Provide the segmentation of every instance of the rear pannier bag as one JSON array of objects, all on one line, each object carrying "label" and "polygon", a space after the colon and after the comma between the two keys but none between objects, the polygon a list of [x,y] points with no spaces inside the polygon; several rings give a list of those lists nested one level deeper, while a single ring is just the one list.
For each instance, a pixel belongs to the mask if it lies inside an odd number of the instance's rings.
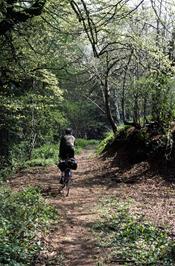
[{"label": "rear pannier bag", "polygon": [[71,170],[76,170],[77,168],[77,162],[75,158],[71,158],[69,159],[66,161],[67,160],[62,160],[58,163],[58,167],[62,172],[66,170],[66,168],[73,169]]},{"label": "rear pannier bag", "polygon": [[67,163],[68,168],[73,169],[71,170],[76,170],[77,168],[77,162],[75,158],[72,158],[68,160]]},{"label": "rear pannier bag", "polygon": [[61,172],[65,171],[67,167],[66,163],[67,162],[63,160],[58,163],[58,168],[59,168]]}]

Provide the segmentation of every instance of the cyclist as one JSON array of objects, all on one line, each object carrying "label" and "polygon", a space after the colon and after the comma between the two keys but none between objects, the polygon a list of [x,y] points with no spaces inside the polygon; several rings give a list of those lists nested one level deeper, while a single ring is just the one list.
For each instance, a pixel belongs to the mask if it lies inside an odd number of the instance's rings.
[{"label": "cyclist", "polygon": [[65,160],[70,158],[74,158],[74,152],[75,154],[74,148],[75,138],[72,134],[72,130],[69,128],[68,127],[65,131],[65,135],[61,137],[60,143],[59,156],[61,160]]},{"label": "cyclist", "polygon": [[[61,137],[60,144],[59,154],[59,158],[63,161],[69,160],[70,158],[74,158],[74,152],[75,154],[74,148],[75,138],[72,134],[72,130],[69,128],[68,127],[65,131],[65,135]],[[67,197],[69,193],[69,182],[71,178],[72,174],[72,172],[69,168],[65,168],[67,169],[62,170],[62,176],[60,182],[62,185],[61,191],[66,185],[67,187]]]}]

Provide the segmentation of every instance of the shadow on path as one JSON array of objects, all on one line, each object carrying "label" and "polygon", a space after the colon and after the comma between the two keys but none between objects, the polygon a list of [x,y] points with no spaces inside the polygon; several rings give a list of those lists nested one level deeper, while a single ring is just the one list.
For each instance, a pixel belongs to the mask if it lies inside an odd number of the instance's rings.
[{"label": "shadow on path", "polygon": [[[48,249],[42,252],[35,266],[47,265],[82,266],[96,266],[102,254],[104,255],[107,251],[99,249],[97,246],[95,237],[92,233],[91,226],[99,217],[95,210],[95,208],[103,197],[115,196],[120,200],[127,200],[131,197],[134,201],[132,212],[141,212],[150,220],[159,225],[170,223],[168,224],[173,227],[175,217],[174,212],[175,200],[173,187],[166,187],[162,181],[152,177],[150,171],[149,165],[146,163],[135,164],[134,166],[124,165],[124,162],[109,160],[103,161],[98,158],[93,157],[93,151],[89,150],[78,156],[78,170],[73,173],[73,183],[71,187],[69,197],[64,197],[59,191],[60,188],[59,179],[60,174],[56,166],[48,167],[45,168],[41,167],[34,168],[20,172],[14,176],[10,183],[14,190],[18,190],[30,185],[35,186],[40,188],[41,192],[46,198],[48,202],[55,206],[60,214],[60,219],[57,223],[53,225],[49,233],[42,238]],[[114,264],[116,266],[123,264]]]}]

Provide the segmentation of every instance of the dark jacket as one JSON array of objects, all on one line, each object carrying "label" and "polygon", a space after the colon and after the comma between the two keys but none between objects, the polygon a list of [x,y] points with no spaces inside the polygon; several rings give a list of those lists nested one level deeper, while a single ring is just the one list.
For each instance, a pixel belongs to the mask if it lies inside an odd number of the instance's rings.
[{"label": "dark jacket", "polygon": [[62,136],[60,142],[59,157],[63,160],[70,158],[73,158],[74,156],[74,148],[75,138],[74,136],[69,134],[70,135],[66,135]]}]

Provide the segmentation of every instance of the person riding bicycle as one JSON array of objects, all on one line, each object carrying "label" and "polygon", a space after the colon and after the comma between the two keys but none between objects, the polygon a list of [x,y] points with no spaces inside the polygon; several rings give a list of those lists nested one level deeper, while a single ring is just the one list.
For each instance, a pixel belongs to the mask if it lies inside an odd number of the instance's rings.
[{"label": "person riding bicycle", "polygon": [[74,154],[75,152],[74,148],[75,138],[72,134],[72,130],[69,128],[68,127],[65,131],[65,135],[61,137],[60,144],[59,154],[59,158],[62,160],[71,159],[69,158],[74,158]]},{"label": "person riding bicycle", "polygon": [[[68,129],[65,130],[65,135],[61,137],[60,143],[59,156],[63,163],[63,169],[61,166],[61,162],[60,162],[58,167],[59,167],[62,173],[61,177],[60,182],[62,185],[62,187],[60,191],[66,186],[67,186],[67,197],[69,193],[69,182],[72,176],[72,172],[70,168],[69,167],[71,166],[64,167],[67,165],[67,161],[70,159],[74,158],[74,152],[75,154],[74,148],[75,138],[72,134],[72,130],[68,128]],[[75,159],[74,160],[75,162]]]}]

